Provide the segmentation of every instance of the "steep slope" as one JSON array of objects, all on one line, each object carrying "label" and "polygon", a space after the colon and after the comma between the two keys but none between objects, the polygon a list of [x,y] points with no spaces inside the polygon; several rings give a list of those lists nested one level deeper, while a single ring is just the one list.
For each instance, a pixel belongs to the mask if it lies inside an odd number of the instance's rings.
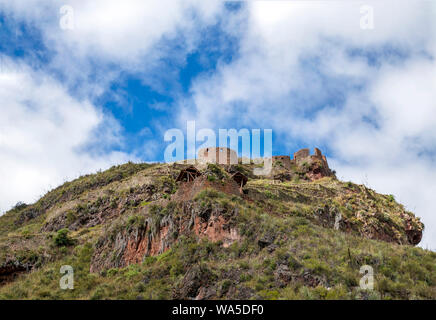
[{"label": "steep slope", "polygon": [[[414,247],[421,239],[424,226],[413,214],[405,210],[392,196],[378,194],[364,186],[338,181],[323,158],[304,155],[295,162],[276,157],[270,176],[254,176],[253,171],[257,164],[222,165],[204,164],[192,169],[182,164],[128,164],[72,181],[50,192],[33,205],[19,205],[0,218],[0,298],[37,298],[60,299],[68,298],[191,299],[331,298],[374,299],[386,298],[403,299],[436,299],[436,253]],[[359,289],[360,269],[364,264],[374,268],[375,286],[373,291]],[[74,267],[74,290],[59,289],[60,268],[63,264]]]}]

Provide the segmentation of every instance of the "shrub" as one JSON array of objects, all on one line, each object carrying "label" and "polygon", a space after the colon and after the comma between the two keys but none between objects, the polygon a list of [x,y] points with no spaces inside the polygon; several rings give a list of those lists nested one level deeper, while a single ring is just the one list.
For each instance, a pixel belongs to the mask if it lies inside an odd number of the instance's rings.
[{"label": "shrub", "polygon": [[240,268],[246,270],[248,270],[250,267],[249,263],[246,261],[241,261],[239,264]]},{"label": "shrub", "polygon": [[59,230],[54,238],[54,244],[59,247],[63,247],[72,245],[75,242],[68,236],[69,230],[67,229],[62,229],[60,230]]},{"label": "shrub", "polygon": [[224,280],[221,286],[221,290],[222,294],[224,294],[228,291],[232,284],[232,281],[228,279]]},{"label": "shrub", "polygon": [[19,211],[24,209],[28,207],[29,206],[25,203],[21,202],[17,202],[15,206],[10,210],[15,211]]},{"label": "shrub", "polygon": [[207,169],[214,173],[215,174],[219,176],[223,176],[223,173],[221,169],[218,165],[210,163],[209,163],[207,167]]}]

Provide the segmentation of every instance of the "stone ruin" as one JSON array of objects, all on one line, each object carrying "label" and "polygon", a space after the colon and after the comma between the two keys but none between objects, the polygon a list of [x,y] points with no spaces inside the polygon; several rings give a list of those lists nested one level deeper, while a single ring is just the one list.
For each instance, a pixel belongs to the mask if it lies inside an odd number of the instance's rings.
[{"label": "stone ruin", "polygon": [[225,181],[219,181],[209,180],[206,172],[201,172],[194,166],[190,166],[181,170],[175,181],[180,184],[174,199],[177,200],[184,200],[191,199],[200,192],[208,188],[215,189],[228,194],[239,195],[243,195],[243,188],[248,181],[248,178],[243,174],[239,172],[233,172],[228,167],[227,173],[228,175]]},{"label": "stone ruin", "polygon": [[[320,149],[316,148],[315,147],[313,156],[310,154],[310,150],[306,148],[307,149],[302,149],[294,153],[292,158],[287,155],[272,156],[272,163],[274,167],[290,171],[295,166],[302,168],[307,171],[307,174],[310,180],[316,180],[326,176],[331,176],[335,174],[330,169],[325,155],[323,155]],[[211,163],[225,165],[238,164],[239,161],[237,152],[231,149],[224,147],[211,147],[209,148],[204,148],[199,150],[198,154],[197,163],[200,165]]]},{"label": "stone ruin", "polygon": [[231,149],[224,147],[211,147],[209,148],[204,148],[199,150],[197,160],[200,164],[213,163],[219,164],[223,165],[238,164],[238,157],[237,152]]},{"label": "stone ruin", "polygon": [[[181,186],[176,197],[184,199],[191,198],[196,194],[206,188],[213,188],[229,194],[239,195],[243,195],[243,188],[249,179],[243,173],[232,171],[228,171],[231,164],[238,164],[238,159],[237,152],[228,148],[222,147],[217,148],[205,148],[199,150],[197,161],[200,167],[190,166],[181,170],[176,180]],[[273,167],[278,169],[269,178],[275,179],[279,176],[278,180],[291,180],[295,170],[302,172],[309,179],[313,181],[328,176],[333,176],[334,174],[329,168],[326,157],[322,153],[320,149],[315,148],[313,156],[308,149],[303,149],[295,152],[292,159],[286,155],[272,156]],[[225,183],[209,181],[205,175],[197,169],[207,164],[214,164],[225,165],[230,176]]]},{"label": "stone ruin", "polygon": [[294,153],[294,157],[293,161],[297,166],[302,167],[307,170],[307,174],[312,181],[320,179],[327,176],[333,176],[334,174],[330,169],[326,157],[322,153],[320,149],[316,148],[314,150],[314,155],[310,155],[309,149],[304,149],[297,151],[299,152]]},{"label": "stone ruin", "polygon": [[303,161],[314,160],[318,160],[322,162],[327,168],[328,166],[327,160],[325,156],[326,155],[323,155],[320,149],[316,148],[314,149],[315,153],[314,155],[310,155],[310,151],[306,148],[307,149],[302,149],[295,153],[294,154],[294,162],[298,165],[299,165],[305,162]]},{"label": "stone ruin", "polygon": [[316,180],[321,178],[325,176],[332,176],[333,172],[329,168],[329,166],[326,157],[322,153],[320,149],[316,148],[314,150],[314,154],[312,155],[310,154],[310,150],[306,148],[307,149],[302,149],[293,154],[293,158],[285,155],[275,156],[272,157],[273,166],[290,170],[293,166],[302,167],[306,170],[308,175],[311,180]]},{"label": "stone ruin", "polygon": [[292,166],[293,160],[291,160],[290,156],[286,156],[282,155],[280,156],[273,156],[272,159],[272,163],[278,166],[280,166],[288,170],[291,170]]},{"label": "stone ruin", "polygon": [[181,170],[177,178],[176,177],[176,182],[190,182],[194,181],[197,177],[201,176],[201,172],[193,166],[188,167],[188,168]]},{"label": "stone ruin", "polygon": [[293,154],[293,159],[289,156],[283,155],[277,156],[273,156],[272,159],[273,164],[276,163],[280,163],[284,168],[289,169],[294,165],[302,166],[305,162],[307,163],[315,161],[320,161],[328,168],[327,158],[322,153],[320,149],[316,148],[314,150],[314,155],[310,155],[310,150],[306,148],[307,149],[302,149]]},{"label": "stone ruin", "polygon": [[[272,162],[280,165],[290,171],[293,165],[301,166],[305,163],[312,163],[316,161],[320,162],[326,168],[328,168],[327,158],[322,153],[320,149],[316,148],[315,147],[313,156],[310,154],[310,150],[306,148],[307,149],[302,149],[293,154],[293,158],[287,155],[272,156]],[[211,147],[200,149],[198,152],[197,162],[200,164],[214,163],[215,164],[225,165],[238,164],[238,155],[236,151],[226,147]]]}]

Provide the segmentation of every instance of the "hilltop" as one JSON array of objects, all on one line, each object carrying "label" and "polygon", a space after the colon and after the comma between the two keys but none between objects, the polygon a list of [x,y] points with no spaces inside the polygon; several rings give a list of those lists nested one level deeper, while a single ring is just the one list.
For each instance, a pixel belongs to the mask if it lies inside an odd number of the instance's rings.
[{"label": "hilltop", "polygon": [[[71,181],[49,192],[33,205],[19,204],[0,218],[0,299],[294,299],[436,299],[436,253],[415,247],[421,240],[424,226],[420,219],[396,202],[392,195],[379,194],[363,185],[339,181],[318,148],[313,156],[305,149],[296,153],[292,159],[287,156],[273,157],[273,169],[267,176],[254,175],[254,171],[261,164],[212,164],[207,161],[194,165],[180,163],[168,164],[139,164],[129,163]],[[59,289],[60,269],[64,264],[74,267],[74,290]],[[362,290],[359,286],[362,265],[370,265],[374,270],[375,286],[373,291]]]}]

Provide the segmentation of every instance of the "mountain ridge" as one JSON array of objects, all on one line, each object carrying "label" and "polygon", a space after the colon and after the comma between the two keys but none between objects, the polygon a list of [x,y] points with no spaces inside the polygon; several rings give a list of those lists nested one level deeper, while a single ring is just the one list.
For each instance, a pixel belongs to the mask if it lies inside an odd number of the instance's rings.
[{"label": "mountain ridge", "polygon": [[[421,240],[424,224],[389,195],[381,195],[363,185],[339,181],[319,151],[312,156],[305,151],[288,163],[284,156],[274,157],[272,171],[268,176],[255,176],[253,170],[262,166],[254,162],[247,164],[170,164],[137,164],[129,163],[71,181],[53,190],[32,205],[19,204],[0,218],[0,298],[97,299],[111,298],[178,299],[349,299],[435,299],[436,254],[413,246]],[[58,289],[60,265],[71,265],[75,271],[75,289],[71,291]],[[359,289],[360,267],[370,265],[375,271],[375,289],[371,291]]]}]

